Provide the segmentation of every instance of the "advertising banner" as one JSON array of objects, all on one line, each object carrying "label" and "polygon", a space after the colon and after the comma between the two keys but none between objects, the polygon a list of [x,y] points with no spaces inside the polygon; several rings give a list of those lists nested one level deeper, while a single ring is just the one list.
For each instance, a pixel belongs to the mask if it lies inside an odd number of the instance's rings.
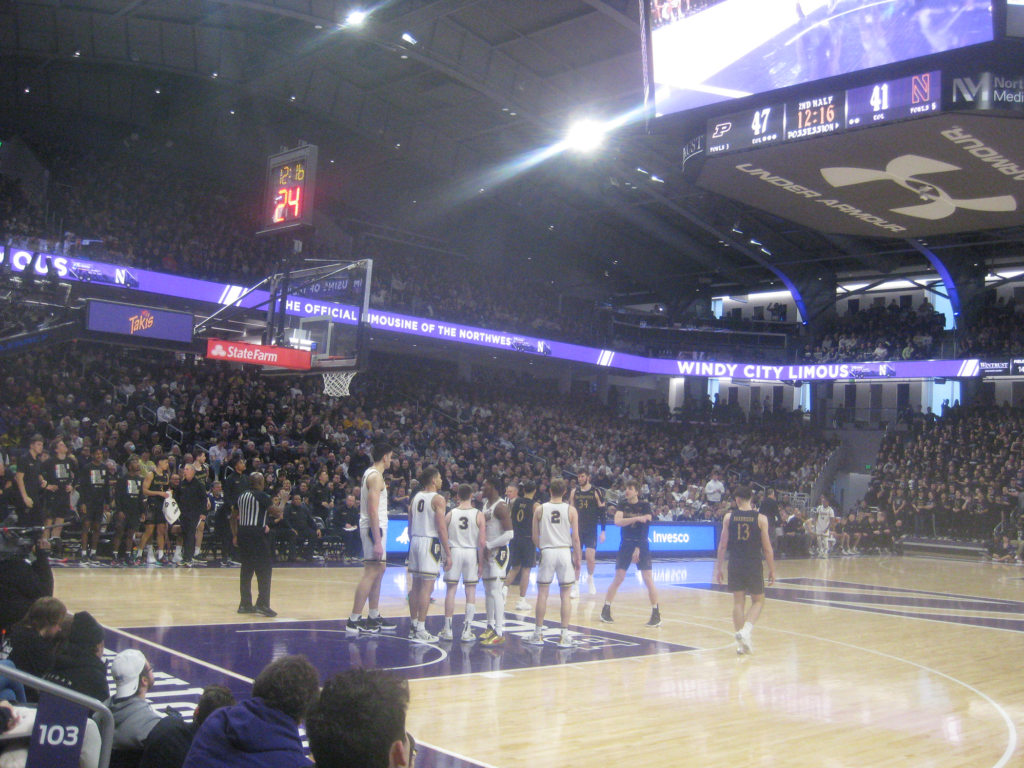
[{"label": "advertising banner", "polygon": [[90,298],[87,310],[86,330],[91,331],[131,336],[137,338],[156,339],[191,344],[195,317],[189,313],[140,306],[134,303],[128,304],[114,303]]},{"label": "advertising banner", "polygon": [[[618,351],[601,349],[529,336],[371,309],[365,320],[372,329],[435,339],[455,344],[465,344],[642,373],[678,377],[693,376],[779,382],[818,381],[852,379],[917,378],[958,378],[979,376],[981,372],[978,360],[901,361],[818,365],[769,365],[753,363],[726,363],[649,358]],[[177,298],[201,301],[212,304],[254,307],[268,299],[267,292],[257,291],[240,300],[246,288],[134,268],[130,274],[136,290]],[[302,297],[292,297],[286,303],[286,314],[300,317],[319,317],[350,325],[359,324],[360,311],[357,307]],[[128,270],[99,262],[88,262],[63,256],[51,256],[51,267],[61,279],[76,281],[75,272],[108,275],[112,284],[126,285]],[[32,253],[12,248],[12,269],[19,273],[31,265]]]},{"label": "advertising banner", "polygon": [[206,355],[208,359],[272,366],[300,370],[311,370],[311,351],[293,349],[282,347],[258,345],[208,338]]}]

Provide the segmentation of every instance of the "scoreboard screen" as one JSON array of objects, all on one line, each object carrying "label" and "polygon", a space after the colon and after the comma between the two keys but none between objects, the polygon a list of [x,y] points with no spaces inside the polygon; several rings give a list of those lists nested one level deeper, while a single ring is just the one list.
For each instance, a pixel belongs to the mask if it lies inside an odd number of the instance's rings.
[{"label": "scoreboard screen", "polygon": [[263,209],[261,234],[291,229],[296,227],[312,225],[317,155],[317,147],[311,144],[270,157],[268,164],[268,175]]},{"label": "scoreboard screen", "polygon": [[783,140],[785,124],[785,107],[781,104],[770,104],[759,108],[737,113],[708,121],[706,143],[708,155],[718,154],[774,144]]},{"label": "scoreboard screen", "polygon": [[[649,56],[645,57],[648,66],[649,100],[653,101],[655,116],[662,116],[811,83],[993,41],[1000,2],[992,0],[775,0],[646,0]],[[1008,0],[1009,15],[1008,28],[1024,35],[1024,2]],[[803,130],[788,125],[787,130]]]},{"label": "scoreboard screen", "polygon": [[849,90],[846,94],[846,127],[857,127],[884,123],[938,111],[941,103],[941,72],[935,71]]},{"label": "scoreboard screen", "polygon": [[830,91],[799,98],[785,104],[770,103],[707,121],[706,146],[708,156],[779,143],[840,133],[851,130],[939,112],[941,108],[941,72],[933,71],[898,79],[884,81],[846,91]]}]

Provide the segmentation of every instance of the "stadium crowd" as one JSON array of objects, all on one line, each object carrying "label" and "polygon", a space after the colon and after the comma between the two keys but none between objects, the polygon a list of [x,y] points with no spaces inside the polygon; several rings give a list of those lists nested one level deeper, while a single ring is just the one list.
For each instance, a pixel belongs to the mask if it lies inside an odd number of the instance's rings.
[{"label": "stadium crowd", "polygon": [[[253,236],[259,228],[253,203],[210,181],[199,183],[129,152],[103,158],[90,154],[78,158],[56,148],[45,147],[45,156],[57,183],[50,184],[46,210],[23,193],[20,184],[0,175],[0,241],[52,253],[60,252],[117,264],[250,286],[276,269],[278,254],[275,240]],[[374,258],[375,278],[371,305],[379,309],[579,343],[598,344],[597,325],[591,321],[592,303],[582,305],[560,296],[556,285],[518,275],[516,291],[510,291],[507,273],[470,264],[464,258],[434,253],[428,261],[396,254],[398,247],[365,237],[359,256]],[[312,258],[351,258],[352,239],[341,237],[337,243],[315,242],[304,256]],[[59,212],[60,233],[53,229]],[[526,305],[522,300],[523,294],[532,297]]]},{"label": "stadium crowd", "polygon": [[1008,407],[966,407],[955,405],[939,417],[913,419],[910,432],[894,432],[886,436],[881,445],[864,506],[882,509],[902,532],[984,542],[1005,533],[1011,539],[1022,538],[1017,529],[1024,521],[1021,515],[1024,487],[1024,413]]},{"label": "stadium crowd", "polygon": [[1015,300],[1001,297],[993,303],[990,303],[972,317],[971,333],[965,335],[957,342],[957,355],[964,358],[998,358],[1007,359],[1024,355],[1024,319],[1018,312]]},{"label": "stadium crowd", "polygon": [[[373,436],[384,434],[399,444],[396,461],[386,476],[392,507],[405,509],[420,467],[433,463],[441,469],[445,490],[466,481],[478,491],[488,473],[512,480],[534,479],[543,495],[551,478],[589,468],[596,484],[615,498],[629,479],[641,481],[644,496],[676,518],[713,519],[721,515],[720,497],[693,503],[688,486],[705,487],[715,473],[734,482],[755,482],[787,493],[808,492],[833,445],[791,418],[745,427],[713,423],[629,421],[596,401],[554,395],[548,383],[479,378],[470,384],[453,377],[449,366],[416,361],[417,377],[407,377],[409,361],[398,358],[375,360],[374,371],[355,378],[352,397],[336,400],[323,396],[320,378],[273,378],[208,362],[183,361],[161,352],[130,361],[102,347],[83,346],[44,356],[27,355],[10,368],[0,398],[0,507],[22,513],[25,507],[14,475],[32,435],[42,436],[39,461],[45,464],[63,442],[77,478],[67,500],[62,491],[58,502],[73,510],[90,500],[81,484],[86,465],[104,467],[111,486],[124,476],[133,457],[143,478],[164,456],[170,460],[173,486],[192,483],[184,467],[194,463],[200,476],[209,467],[210,512],[207,527],[214,524],[233,469],[268,473],[271,488],[289,505],[283,527],[298,528],[299,540],[317,536],[309,520],[319,517],[329,534],[344,539],[357,511],[358,478],[368,463],[368,446]],[[101,499],[107,519],[119,500],[112,491]]]},{"label": "stadium crowd", "polygon": [[916,307],[911,306],[903,307],[894,299],[886,306],[876,306],[856,311],[848,311],[844,316],[837,318],[830,328],[813,346],[805,349],[802,356],[807,363],[860,362],[929,359],[937,356],[944,333],[945,318],[925,299]]}]

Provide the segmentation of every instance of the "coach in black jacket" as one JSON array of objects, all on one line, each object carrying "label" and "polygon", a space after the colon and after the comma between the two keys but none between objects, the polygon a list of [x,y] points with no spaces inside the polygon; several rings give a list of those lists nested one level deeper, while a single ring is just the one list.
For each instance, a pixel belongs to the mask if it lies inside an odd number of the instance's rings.
[{"label": "coach in black jacket", "polygon": [[183,478],[175,494],[181,511],[181,518],[179,522],[183,539],[183,564],[191,564],[194,559],[196,542],[196,529],[201,519],[205,519],[209,503],[204,483],[196,476],[194,466],[190,463],[185,465],[183,472]]},{"label": "coach in black jacket", "polygon": [[15,556],[0,560],[0,632],[9,631],[11,627],[25,616],[33,603],[40,597],[53,597],[54,579],[47,555],[50,546],[48,541],[41,539],[32,550],[34,558]]}]

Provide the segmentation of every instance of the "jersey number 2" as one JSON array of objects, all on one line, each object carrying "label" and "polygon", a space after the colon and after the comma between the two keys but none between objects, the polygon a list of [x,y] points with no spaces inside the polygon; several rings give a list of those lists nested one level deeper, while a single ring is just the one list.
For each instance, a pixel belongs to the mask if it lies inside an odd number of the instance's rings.
[{"label": "jersey number 2", "polygon": [[552,510],[551,515],[551,520],[552,524],[557,525],[560,523],[560,517],[561,515],[560,510]]}]

